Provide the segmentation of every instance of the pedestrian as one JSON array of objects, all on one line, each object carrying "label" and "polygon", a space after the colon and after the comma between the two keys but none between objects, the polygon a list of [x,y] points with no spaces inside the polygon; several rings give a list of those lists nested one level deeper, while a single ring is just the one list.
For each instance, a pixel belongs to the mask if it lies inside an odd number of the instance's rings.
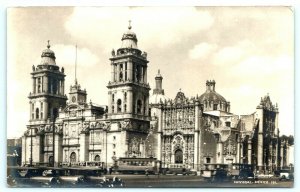
[{"label": "pedestrian", "polygon": [[149,173],[148,168],[146,168],[145,173],[146,177],[148,178]]}]

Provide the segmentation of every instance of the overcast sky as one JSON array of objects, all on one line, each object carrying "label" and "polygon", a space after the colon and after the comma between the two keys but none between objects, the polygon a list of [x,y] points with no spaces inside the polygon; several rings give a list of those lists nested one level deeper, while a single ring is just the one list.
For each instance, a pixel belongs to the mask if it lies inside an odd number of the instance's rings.
[{"label": "overcast sky", "polygon": [[88,7],[74,8],[52,7],[44,8],[37,7],[33,8],[14,8],[8,9],[7,34],[7,103],[8,117],[7,124],[8,128],[7,133],[8,138],[21,136],[26,129],[29,118],[29,103],[28,94],[32,91],[31,72],[32,66],[40,63],[42,50],[46,49],[47,40],[50,40],[51,48],[55,53],[57,65],[65,68],[66,80],[65,92],[69,94],[69,86],[74,83],[75,44],[78,46],[77,77],[82,88],[86,88],[88,95],[88,101],[107,106],[107,84],[110,79],[110,62],[111,50],[120,48],[122,34],[127,30],[128,20],[132,20],[132,29],[137,35],[139,49],[148,53],[148,82],[154,87],[154,78],[159,68],[163,77],[163,86],[166,96],[173,99],[180,88],[188,97],[200,95],[205,91],[205,81],[214,79],[216,83],[216,91],[231,102],[231,112],[240,115],[254,113],[261,97],[269,94],[273,104],[278,103],[280,113],[279,120],[279,127],[282,134],[294,134],[294,40],[293,11],[287,7],[113,7]]}]

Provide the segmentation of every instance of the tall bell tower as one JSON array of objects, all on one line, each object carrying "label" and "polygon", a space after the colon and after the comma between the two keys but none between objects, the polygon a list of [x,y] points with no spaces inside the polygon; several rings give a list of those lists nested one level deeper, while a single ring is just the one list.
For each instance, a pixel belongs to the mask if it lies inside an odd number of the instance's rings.
[{"label": "tall bell tower", "polygon": [[49,40],[47,47],[42,53],[41,58],[41,63],[37,67],[33,66],[31,74],[32,80],[32,91],[29,95],[30,105],[30,122],[36,124],[39,122],[41,123],[47,121],[48,119],[52,119],[53,115],[58,113],[58,109],[65,106],[67,98],[64,92],[65,76],[63,66],[60,71],[60,67],[56,65],[55,58],[56,60],[55,54],[50,48]]},{"label": "tall bell tower", "polygon": [[[150,87],[147,81],[147,65],[149,61],[147,59],[147,53],[140,50],[137,45],[138,41],[136,35],[132,30],[130,23],[129,22],[128,30],[123,34],[121,47],[117,49],[117,51],[112,50],[112,55],[110,59],[111,63],[111,79],[107,85],[108,91],[108,116],[111,122],[111,131],[121,131],[122,146],[124,147],[123,151],[127,152],[128,148],[125,146],[130,145],[130,140],[134,137],[141,139],[146,136],[150,126],[149,107],[149,95]],[[117,154],[117,156],[123,156],[126,154]]]},{"label": "tall bell tower", "polygon": [[111,64],[111,80],[108,84],[109,93],[109,114],[111,119],[115,119],[126,118],[135,119],[144,121],[148,121],[149,115],[149,94],[150,88],[147,82],[147,63],[149,62],[147,59],[147,53],[142,51],[138,49],[137,44],[137,38],[135,33],[131,31],[131,27],[129,24],[128,31],[123,34],[121,47],[115,52],[113,49],[112,53],[112,57],[110,58]]}]

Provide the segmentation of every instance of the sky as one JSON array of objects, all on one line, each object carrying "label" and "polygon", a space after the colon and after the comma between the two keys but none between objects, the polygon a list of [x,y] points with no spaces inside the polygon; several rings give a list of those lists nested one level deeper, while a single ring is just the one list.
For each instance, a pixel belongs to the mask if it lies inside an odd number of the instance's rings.
[{"label": "sky", "polygon": [[262,97],[268,94],[274,104],[278,102],[279,112],[279,127],[281,134],[294,135],[294,14],[293,9],[286,7],[37,7],[31,8],[9,8],[7,12],[7,138],[20,137],[24,132],[29,119],[29,101],[28,96],[32,89],[32,85],[30,73],[33,65],[37,66],[40,62],[42,50],[46,49],[47,40],[50,40],[51,48],[55,53],[57,65],[65,68],[66,79],[65,92],[69,93],[70,85],[74,83],[75,75],[75,47],[77,43],[77,78],[82,88],[86,88],[88,95],[88,101],[106,106],[108,100],[106,87],[110,77],[110,59],[112,49],[118,49],[121,45],[122,34],[127,30],[129,20],[131,20],[132,29],[137,35],[139,49],[148,53],[148,83],[154,88],[154,78],[159,68],[163,78],[163,86],[167,97],[174,99],[180,88],[187,97],[200,95],[205,92],[205,86],[206,80],[216,80],[216,91],[231,103],[231,112],[239,115],[250,114],[254,112]]}]

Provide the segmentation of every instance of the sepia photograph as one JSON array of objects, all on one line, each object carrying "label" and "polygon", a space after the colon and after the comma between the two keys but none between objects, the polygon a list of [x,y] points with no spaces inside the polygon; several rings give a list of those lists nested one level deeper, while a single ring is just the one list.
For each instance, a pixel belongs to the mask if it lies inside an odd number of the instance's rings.
[{"label": "sepia photograph", "polygon": [[235,188],[294,188],[294,183],[294,49],[294,8],[287,6],[119,6],[64,7],[46,6],[32,7],[7,7],[7,116],[6,187],[11,188]]}]

